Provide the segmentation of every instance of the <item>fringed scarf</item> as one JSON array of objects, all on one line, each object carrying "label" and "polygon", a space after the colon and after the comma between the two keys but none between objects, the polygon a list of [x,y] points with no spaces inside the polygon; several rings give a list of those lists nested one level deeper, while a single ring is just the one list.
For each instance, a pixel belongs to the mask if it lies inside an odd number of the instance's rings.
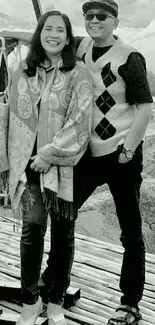
[{"label": "fringed scarf", "polygon": [[[54,212],[58,219],[62,217],[69,218],[73,219],[76,215],[73,202],[73,166],[62,166],[56,165],[51,167],[47,174],[41,174],[40,177],[41,190],[42,192],[46,210],[49,214]],[[60,80],[56,77],[59,75],[59,68],[62,64],[61,60],[54,70],[53,73],[46,86],[44,91],[40,102],[39,123],[37,141],[37,148],[38,150],[48,144],[49,141],[48,130],[49,125],[48,124],[50,105],[51,105],[49,98],[53,88],[59,87]],[[59,124],[54,126],[59,131]],[[65,117],[64,115],[64,120],[62,124],[64,126]],[[57,103],[55,101],[55,105],[58,106],[58,100]],[[52,129],[52,122],[51,127]]]},{"label": "fringed scarf", "polygon": [[[25,182],[21,181],[26,166],[31,156],[33,149],[35,140],[37,135],[37,154],[43,159],[51,163],[51,168],[46,174],[42,173],[40,176],[40,185],[46,207],[48,212],[52,210],[57,214],[58,218],[63,217],[73,219],[76,214],[73,199],[73,168],[81,158],[86,150],[91,131],[93,103],[93,91],[91,79],[85,66],[83,63],[77,63],[74,69],[64,74],[60,69],[62,62],[59,62],[58,66],[54,68],[52,75],[47,82],[47,77],[44,69],[38,69],[34,77],[28,78],[21,69],[17,70],[13,78],[12,85],[10,105],[9,142],[9,152],[10,174],[9,184],[12,203],[13,208],[17,208],[20,201],[24,196]],[[40,102],[39,123],[38,120],[38,102]]]}]

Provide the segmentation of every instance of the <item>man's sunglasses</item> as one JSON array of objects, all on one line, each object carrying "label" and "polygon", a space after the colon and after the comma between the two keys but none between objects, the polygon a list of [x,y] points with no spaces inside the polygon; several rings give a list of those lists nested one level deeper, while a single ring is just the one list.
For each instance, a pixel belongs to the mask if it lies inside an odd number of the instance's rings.
[{"label": "man's sunglasses", "polygon": [[104,21],[109,17],[114,18],[114,17],[105,13],[95,13],[97,14],[93,13],[87,13],[89,14],[84,14],[85,19],[88,21],[92,21],[95,16],[99,21]]}]

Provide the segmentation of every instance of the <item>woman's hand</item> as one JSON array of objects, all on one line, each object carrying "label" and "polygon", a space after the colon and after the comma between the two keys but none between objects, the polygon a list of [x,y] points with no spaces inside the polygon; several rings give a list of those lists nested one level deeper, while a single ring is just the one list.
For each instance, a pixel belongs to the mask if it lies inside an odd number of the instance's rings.
[{"label": "woman's hand", "polygon": [[47,173],[51,165],[51,164],[45,161],[37,155],[30,158],[33,160],[34,160],[30,166],[32,170],[33,169],[35,172],[46,173]]}]

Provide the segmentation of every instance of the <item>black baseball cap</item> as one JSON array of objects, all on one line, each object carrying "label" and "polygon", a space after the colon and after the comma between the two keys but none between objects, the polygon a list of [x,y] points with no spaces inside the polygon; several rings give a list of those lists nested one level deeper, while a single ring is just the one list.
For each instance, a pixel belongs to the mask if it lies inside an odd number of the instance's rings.
[{"label": "black baseball cap", "polygon": [[96,9],[100,8],[111,13],[116,17],[118,16],[118,7],[117,3],[113,0],[99,0],[93,1],[95,0],[90,0],[86,2],[85,2],[82,7],[83,13],[85,14],[88,10],[92,9]]}]

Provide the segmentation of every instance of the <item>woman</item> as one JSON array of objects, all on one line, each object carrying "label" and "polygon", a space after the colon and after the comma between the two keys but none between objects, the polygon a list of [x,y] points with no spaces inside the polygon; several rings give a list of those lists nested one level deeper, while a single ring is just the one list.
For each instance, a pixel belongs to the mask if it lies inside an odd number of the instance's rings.
[{"label": "woman", "polygon": [[49,321],[48,325],[65,325],[66,323],[62,310],[63,298],[70,281],[70,275],[74,254],[74,230],[78,204],[77,189],[75,194],[75,177],[78,179],[76,166],[85,153],[91,130],[91,121],[93,102],[93,92],[91,80],[87,70],[83,63],[75,61],[74,45],[71,25],[67,16],[57,11],[51,11],[44,14],[39,21],[31,42],[30,50],[26,59],[13,74],[12,79],[10,97],[10,111],[8,152],[10,169],[9,184],[12,206],[14,210],[22,206],[23,216],[23,222],[21,240],[21,282],[23,298],[23,309],[16,325],[34,325],[39,314],[42,309],[42,301],[39,295],[38,282],[40,276],[44,239],[47,222],[47,213],[51,215],[51,237],[52,247],[48,263],[48,273],[46,279],[49,290],[49,301],[47,309],[47,314]]}]

